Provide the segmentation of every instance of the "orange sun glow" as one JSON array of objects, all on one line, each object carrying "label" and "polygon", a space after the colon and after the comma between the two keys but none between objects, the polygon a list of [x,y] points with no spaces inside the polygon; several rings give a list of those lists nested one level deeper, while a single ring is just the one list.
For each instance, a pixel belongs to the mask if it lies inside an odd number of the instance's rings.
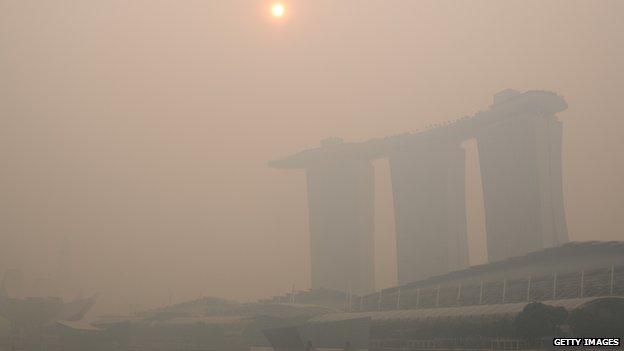
[{"label": "orange sun glow", "polygon": [[283,4],[279,3],[274,3],[271,7],[271,14],[276,18],[280,18],[284,16],[285,12],[285,8]]}]

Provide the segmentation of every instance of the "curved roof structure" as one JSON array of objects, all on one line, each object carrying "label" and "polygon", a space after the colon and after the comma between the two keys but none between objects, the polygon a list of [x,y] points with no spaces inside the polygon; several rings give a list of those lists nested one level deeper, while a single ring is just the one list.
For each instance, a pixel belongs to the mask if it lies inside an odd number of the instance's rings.
[{"label": "curved roof structure", "polygon": [[247,304],[244,304],[239,311],[244,315],[255,316],[268,316],[280,318],[309,318],[320,315],[336,312],[336,310],[325,306],[301,304],[264,303],[251,303]]},{"label": "curved roof structure", "polygon": [[[576,260],[581,256],[589,254],[600,255],[605,257],[609,255],[615,256],[624,257],[624,241],[590,241],[586,242],[570,242],[561,246],[553,247],[529,253],[525,255],[513,257],[505,260],[487,263],[470,267],[466,269],[455,271],[406,284],[383,289],[384,293],[393,292],[401,288],[414,288],[439,285],[451,281],[473,277],[479,275],[505,271],[517,267],[522,267],[535,262],[556,261],[560,261],[565,258]],[[379,293],[377,291],[366,296],[373,296]]]},{"label": "curved roof structure", "polygon": [[[146,323],[151,326],[158,326],[181,325],[241,325],[252,320],[250,317],[238,316],[206,316],[204,317],[177,317],[169,319],[162,321],[152,321]],[[145,323],[147,322],[142,321],[137,324]]]},{"label": "curved roof structure", "polygon": [[[333,322],[370,317],[372,322],[395,321],[414,321],[431,319],[450,318],[476,318],[504,316],[512,316],[521,312],[530,302],[492,305],[481,305],[456,307],[418,309],[367,312],[345,313],[335,313],[322,315],[311,319],[309,323],[322,323]],[[624,298],[620,297],[593,297],[589,298],[582,298],[562,300],[544,301],[543,304],[559,307],[564,307],[568,311],[576,309],[596,301],[612,299],[624,302]]]}]

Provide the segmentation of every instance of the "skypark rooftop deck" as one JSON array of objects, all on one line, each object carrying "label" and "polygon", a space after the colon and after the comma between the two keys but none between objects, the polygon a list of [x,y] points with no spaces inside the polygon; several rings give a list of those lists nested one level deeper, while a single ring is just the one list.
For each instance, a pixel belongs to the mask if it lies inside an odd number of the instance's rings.
[{"label": "skypark rooftop deck", "polygon": [[563,98],[555,93],[546,91],[527,91],[494,103],[488,110],[479,112],[472,116],[460,118],[420,131],[373,139],[361,142],[333,143],[319,147],[302,151],[286,157],[269,162],[269,166],[279,169],[296,169],[305,168],[309,165],[330,157],[341,158],[364,159],[370,160],[387,157],[392,149],[408,144],[425,143],[431,140],[465,140],[473,138],[482,130],[510,118],[533,114],[553,115],[566,109],[568,105]]}]

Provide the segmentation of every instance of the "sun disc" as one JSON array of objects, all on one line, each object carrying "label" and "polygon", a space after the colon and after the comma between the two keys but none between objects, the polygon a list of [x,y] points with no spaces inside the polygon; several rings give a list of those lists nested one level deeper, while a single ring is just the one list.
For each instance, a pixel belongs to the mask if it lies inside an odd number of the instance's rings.
[{"label": "sun disc", "polygon": [[284,16],[285,12],[285,8],[283,4],[279,3],[276,3],[272,5],[271,10],[273,17],[279,18]]}]

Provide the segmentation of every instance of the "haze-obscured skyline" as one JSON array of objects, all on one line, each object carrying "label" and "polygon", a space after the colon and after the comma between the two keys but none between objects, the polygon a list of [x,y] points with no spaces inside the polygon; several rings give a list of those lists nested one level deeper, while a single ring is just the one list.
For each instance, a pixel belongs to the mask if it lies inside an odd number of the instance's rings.
[{"label": "haze-obscured skyline", "polygon": [[[143,308],[162,304],[173,292],[175,301],[206,295],[249,300],[310,286],[305,178],[302,172],[279,172],[265,166],[269,160],[319,145],[319,140],[332,135],[355,141],[406,132],[487,109],[493,94],[505,88],[553,90],[566,98],[570,108],[559,116],[564,123],[564,187],[570,240],[624,240],[624,207],[621,203],[624,175],[621,95],[624,90],[624,3],[617,1],[366,1],[284,1],[288,14],[280,24],[269,17],[267,1],[99,1],[95,2],[0,0],[0,156],[4,164],[0,177],[0,267],[17,267],[34,276],[54,275],[63,239],[70,242],[73,280],[85,293],[102,292],[100,311],[123,311],[138,300]],[[386,164],[376,161],[376,288],[395,285],[396,277],[391,188]],[[468,216],[471,263],[481,263],[485,259],[481,201],[476,160],[468,162]]]}]

